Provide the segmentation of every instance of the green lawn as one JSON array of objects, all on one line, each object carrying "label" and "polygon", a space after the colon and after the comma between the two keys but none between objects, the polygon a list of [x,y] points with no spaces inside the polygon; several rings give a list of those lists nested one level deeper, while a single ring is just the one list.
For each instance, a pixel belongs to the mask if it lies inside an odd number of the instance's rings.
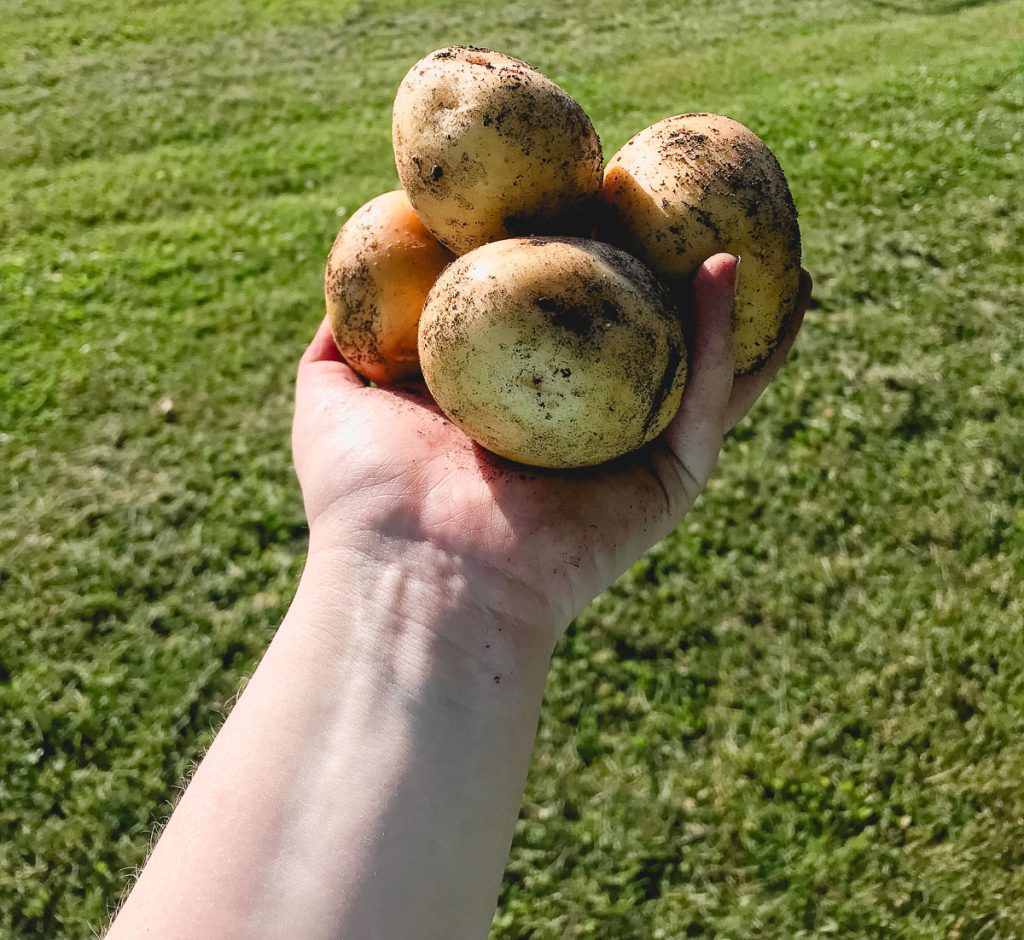
[{"label": "green lawn", "polygon": [[0,0],[0,895],[0,938],[89,938],[102,924],[283,613],[302,563],[306,531],[287,451],[293,364],[322,314],[321,269],[337,227],[365,200],[398,184],[390,154],[390,102],[403,72],[426,51],[456,41],[491,46],[528,59],[579,97],[610,153],[653,120],[687,109],[726,112],[759,132],[782,160],[798,204],[817,296],[787,373],[731,441],[713,486],[681,530],[642,560],[574,624],[557,652],[529,786],[492,938],[880,938],[1010,940],[1024,932],[1024,3],[938,0],[649,0],[571,4],[524,0],[469,10],[461,3],[163,0]]}]

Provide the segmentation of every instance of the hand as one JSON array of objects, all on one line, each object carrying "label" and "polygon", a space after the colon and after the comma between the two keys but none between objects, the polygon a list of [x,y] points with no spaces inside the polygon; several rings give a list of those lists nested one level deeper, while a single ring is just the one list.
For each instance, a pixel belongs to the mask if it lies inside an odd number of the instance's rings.
[{"label": "hand", "polygon": [[798,331],[810,297],[811,278],[803,271],[797,307],[781,347],[760,371],[733,380],[732,316],[737,265],[733,256],[723,254],[707,259],[692,284],[693,327],[689,379],[681,408],[664,435],[638,453],[604,467],[570,472],[537,470],[510,463],[477,446],[443,416],[422,384],[389,389],[370,387],[344,363],[324,322],[299,364],[293,450],[311,532],[310,555],[354,548],[377,556],[421,558],[426,550],[430,570],[450,570],[467,579],[481,608],[509,614],[552,646],[572,618],[640,555],[677,526],[703,489],[714,467],[726,432],[742,419],[782,365]]},{"label": "hand", "polygon": [[173,815],[108,937],[409,937],[486,937],[520,806],[553,644],[570,619],[640,553],[676,526],[709,478],[726,431],[745,414],[781,364],[796,333],[811,287],[807,277],[784,346],[760,373],[733,381],[731,320],[736,261],[720,254],[703,265],[694,282],[690,378],[680,411],[661,440],[611,466],[567,474],[529,470],[487,454],[442,417],[421,385],[389,390],[367,387],[342,361],[324,325],[300,363],[293,449],[310,525],[310,553],[300,587],[285,619]]}]

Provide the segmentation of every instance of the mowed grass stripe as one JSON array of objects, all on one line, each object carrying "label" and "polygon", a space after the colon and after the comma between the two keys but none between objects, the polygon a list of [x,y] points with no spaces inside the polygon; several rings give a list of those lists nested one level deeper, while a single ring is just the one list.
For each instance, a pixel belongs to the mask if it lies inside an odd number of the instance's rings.
[{"label": "mowed grass stripe", "polygon": [[[229,134],[273,131],[275,124],[301,116],[326,118],[352,100],[388,102],[403,72],[427,47],[453,41],[445,6],[408,8],[398,5],[394,9],[340,11],[339,19],[298,27],[240,32],[229,40],[221,33],[201,41],[136,46],[137,62],[121,49],[113,72],[105,58],[88,53],[47,74],[25,73],[25,86],[34,89],[21,107],[10,90],[0,101],[0,128],[10,141],[0,159],[6,165],[53,165],[100,154],[129,152],[176,140],[210,141]],[[677,12],[664,27],[673,38],[671,60],[665,62],[662,37],[652,30],[648,43],[624,49],[611,31],[584,34],[573,21],[559,21],[548,41],[538,48],[557,80],[587,71],[571,67],[563,77],[557,63],[571,61],[570,49],[587,60],[601,54],[610,77],[616,75],[616,59],[635,64],[645,52],[658,66],[645,74],[675,74],[678,78],[655,89],[626,75],[620,99],[663,100],[666,84],[674,95],[667,108],[676,109],[681,98],[710,93],[700,76],[716,74],[716,84],[745,85],[761,72],[774,76],[806,58],[821,64],[824,55],[836,70],[851,70],[886,61],[866,38],[886,42],[876,25],[848,23],[837,30],[836,41],[829,41],[828,21],[840,15],[841,6],[819,5],[813,38],[778,34],[779,53],[755,54],[778,18],[761,12],[744,19],[742,9],[728,30],[714,16],[702,21],[695,12]],[[1005,23],[1006,31],[1019,30],[1012,18],[1023,8],[1017,3],[964,12],[955,18],[963,39],[991,37],[993,28]],[[521,36],[522,23],[506,26],[487,9],[462,15],[464,38],[501,44],[511,29]],[[947,29],[934,29],[924,39],[929,52],[949,42]],[[919,17],[904,17],[895,23],[897,36],[911,34],[919,24]],[[622,15],[615,5],[605,4],[591,13],[595,30],[603,17]],[[754,39],[746,55],[734,56],[745,32]],[[728,68],[708,69],[708,51]],[[121,109],[131,100],[132,120],[126,121]],[[41,55],[33,67],[45,70],[48,60]],[[847,51],[859,47],[869,52],[856,58]],[[579,88],[584,105],[595,106]],[[949,25],[946,17],[932,22]]]},{"label": "mowed grass stripe", "polygon": [[0,196],[6,207],[0,218],[0,232],[13,246],[26,236],[58,232],[67,239],[86,229],[156,221],[169,222],[179,216],[207,208],[212,201],[230,211],[278,195],[336,191],[338,206],[345,207],[353,190],[371,191],[387,174],[394,175],[389,135],[361,133],[358,128],[373,122],[368,118],[357,120],[307,120],[276,128],[271,134],[233,137],[208,144],[176,143],[106,159],[90,158],[55,170],[39,169],[12,175],[0,183]]},{"label": "mowed grass stripe", "polygon": [[[223,195],[226,182],[241,199],[301,186],[308,188],[343,180],[352,166],[382,158],[381,175],[389,173],[387,149],[389,96],[376,106],[361,104],[359,109],[339,108],[336,113],[294,117],[254,134],[241,127],[227,141],[161,144],[143,152],[82,159],[57,171],[38,165],[9,173],[0,185],[0,197],[8,207],[0,219],[0,236],[33,231],[59,222],[63,231],[105,219],[143,218],[186,209],[198,198]],[[798,97],[801,82],[826,59],[834,65],[833,79],[824,87],[817,81],[806,95],[805,107],[840,101],[877,95],[906,68],[894,53],[906,40],[886,33],[867,62],[863,55],[851,55],[866,28],[847,25],[820,36],[799,37],[770,60],[758,59],[741,43],[730,44],[724,65],[738,87],[693,87],[686,76],[681,77],[676,97],[635,116],[636,128],[672,110],[714,105],[754,124],[784,157],[786,141],[775,141],[773,124],[786,115],[780,108],[766,111],[760,103],[767,88],[774,87],[783,102]],[[931,68],[954,70],[978,59],[970,31],[943,34],[941,47],[932,50]],[[1019,73],[1018,40],[1004,37],[986,48],[986,65],[995,58]],[[610,103],[611,117],[596,111],[598,121],[607,120],[614,132],[605,135],[609,154],[634,127],[621,130],[626,118]],[[709,74],[708,60],[721,54],[717,49],[687,61],[687,71],[699,76]],[[358,90],[350,87],[333,96],[340,101],[353,100]],[[655,96],[642,89],[626,98],[648,102]],[[994,24],[988,19],[973,26],[989,33]],[[820,152],[831,153],[837,141],[832,137]],[[624,78],[625,85],[638,74],[630,71]],[[838,142],[847,136],[838,129]],[[785,62],[784,71],[772,65]],[[801,63],[797,71],[787,63]]]}]

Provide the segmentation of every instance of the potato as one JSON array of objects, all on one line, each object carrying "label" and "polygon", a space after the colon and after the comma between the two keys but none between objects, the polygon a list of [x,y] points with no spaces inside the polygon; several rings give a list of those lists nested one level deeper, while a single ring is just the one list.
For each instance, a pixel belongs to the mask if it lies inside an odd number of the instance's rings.
[{"label": "potato", "polygon": [[429,294],[420,323],[419,345],[423,376],[442,411],[479,444],[502,456],[535,467],[568,468],[599,464],[640,447],[661,433],[678,409],[686,380],[687,358],[682,323],[661,282],[635,258],[607,244],[582,239],[532,237],[487,244],[461,257],[442,274]]},{"label": "potato", "polygon": [[354,213],[340,231],[330,251],[325,276],[325,295],[328,319],[337,346],[348,363],[363,376],[378,383],[389,383],[418,374],[417,329],[425,298],[440,273],[454,258],[421,223],[402,190],[381,194]]},{"label": "potato", "polygon": [[588,116],[570,95],[523,61],[480,48],[451,47],[431,53],[412,68],[399,86],[393,110],[393,139],[395,159],[401,182],[423,223],[455,253],[462,254],[485,243],[515,236],[547,234],[571,235],[591,233],[601,182],[602,154],[599,139]]},{"label": "potato", "polygon": [[800,273],[801,249],[796,210],[780,164],[765,144],[746,127],[724,116],[709,114],[685,114],[663,120],[636,135],[609,162],[605,172],[602,196],[610,212],[601,230],[609,240],[631,252],[661,276],[671,280],[689,277],[708,256],[723,251],[742,256],[736,302],[735,369],[738,374],[756,370],[770,356],[795,309]]}]

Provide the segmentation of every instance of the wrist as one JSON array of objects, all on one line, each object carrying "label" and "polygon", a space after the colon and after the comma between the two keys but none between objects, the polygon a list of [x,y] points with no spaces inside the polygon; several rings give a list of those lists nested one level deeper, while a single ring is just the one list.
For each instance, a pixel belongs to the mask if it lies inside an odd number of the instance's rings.
[{"label": "wrist", "polygon": [[296,595],[282,629],[320,654],[349,668],[370,669],[413,695],[442,681],[463,694],[473,689],[511,688],[525,681],[532,687],[545,676],[559,628],[530,613],[530,604],[516,604],[515,589],[500,574],[428,541],[387,535],[383,528],[369,531],[328,532],[313,527],[307,560]]}]

